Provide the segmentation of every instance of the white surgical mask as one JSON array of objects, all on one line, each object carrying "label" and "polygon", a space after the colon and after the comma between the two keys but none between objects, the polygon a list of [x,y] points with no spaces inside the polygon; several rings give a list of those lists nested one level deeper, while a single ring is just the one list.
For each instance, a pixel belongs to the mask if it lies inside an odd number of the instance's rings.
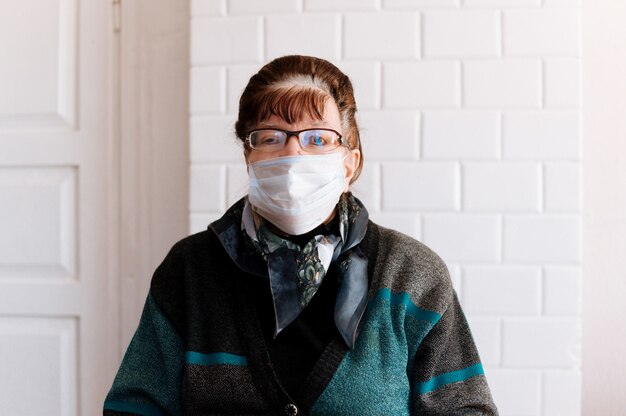
[{"label": "white surgical mask", "polygon": [[248,165],[249,179],[249,201],[258,213],[285,233],[292,235],[300,235],[312,230],[328,218],[337,204],[345,186],[344,152],[319,155],[309,155],[282,157],[255,162]]}]

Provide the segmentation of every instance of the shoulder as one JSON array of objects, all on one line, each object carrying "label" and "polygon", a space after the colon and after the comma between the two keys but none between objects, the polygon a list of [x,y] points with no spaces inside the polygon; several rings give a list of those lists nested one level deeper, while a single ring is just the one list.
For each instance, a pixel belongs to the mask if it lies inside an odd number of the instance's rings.
[{"label": "shoulder", "polygon": [[229,259],[213,230],[207,230],[186,237],[175,243],[153,274],[150,286],[150,293],[155,303],[180,333],[185,336],[187,327],[187,312],[191,305],[201,293],[204,300],[208,295],[212,300],[224,295],[224,287],[226,280],[222,277],[230,275],[223,270],[229,263]]},{"label": "shoulder", "polygon": [[374,291],[387,288],[393,293],[408,293],[413,303],[422,308],[441,313],[445,310],[452,300],[454,291],[446,264],[434,251],[419,241],[400,232],[371,223],[369,232],[376,233],[378,237],[376,247],[371,247],[377,251],[370,254],[375,263],[369,266],[373,268],[371,287]]},{"label": "shoulder", "polygon": [[431,249],[421,242],[413,238],[398,231],[386,228],[379,225],[373,224],[379,230],[379,256],[383,256],[387,262],[391,262],[396,267],[419,266],[419,269],[413,269],[413,271],[418,271],[422,275],[434,278],[446,276],[449,274],[446,266],[442,259]]},{"label": "shoulder", "polygon": [[172,268],[179,268],[184,265],[187,271],[198,267],[203,268],[207,266],[207,262],[214,263],[224,262],[228,258],[221,241],[212,229],[208,229],[203,231],[184,237],[173,245],[156,271],[158,273],[164,269],[172,271]]},{"label": "shoulder", "polygon": [[165,258],[172,256],[175,257],[182,256],[186,257],[187,256],[192,255],[196,252],[205,250],[216,244],[219,244],[219,240],[215,234],[210,228],[197,233],[192,234],[181,239],[174,244]]},{"label": "shoulder", "polygon": [[218,238],[212,230],[206,230],[201,232],[185,237],[174,244],[154,273],[151,284],[151,288],[153,292],[159,294],[164,293],[166,294],[175,291],[174,288],[189,283],[190,279],[199,278],[206,273],[202,272],[215,268],[216,263],[224,262],[227,258]]},{"label": "shoulder", "polygon": [[166,258],[185,258],[189,260],[194,260],[197,255],[201,255],[204,260],[210,257],[215,257],[220,251],[224,253],[240,245],[241,229],[241,218],[245,200],[242,198],[231,206],[227,210],[220,218],[208,225],[207,229],[183,238],[173,245]]}]

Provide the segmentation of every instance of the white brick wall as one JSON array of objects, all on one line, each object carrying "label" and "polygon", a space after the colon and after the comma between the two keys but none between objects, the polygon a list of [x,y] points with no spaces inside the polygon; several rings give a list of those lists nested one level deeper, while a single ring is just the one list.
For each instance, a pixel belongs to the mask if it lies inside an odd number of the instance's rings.
[{"label": "white brick wall", "polygon": [[283,12],[296,12],[301,10],[300,1],[298,0],[263,0],[262,2],[258,2],[247,0],[228,0],[228,13],[233,15],[240,14],[252,14],[256,15],[264,13]]},{"label": "white brick wall", "polygon": [[379,160],[417,160],[419,156],[419,129],[420,121],[418,111],[372,111],[362,110],[358,117],[363,149],[363,158],[368,158],[370,153]]},{"label": "white brick wall", "polygon": [[531,368],[537,367],[568,368],[580,364],[580,352],[578,347],[582,335],[579,322],[570,318],[541,319],[525,318],[512,318],[503,320],[503,343],[502,364],[505,366]]},{"label": "white brick wall", "polygon": [[508,112],[503,115],[503,153],[505,158],[518,159],[530,159],[577,160],[580,155],[580,136],[579,115],[578,111],[527,111]]},{"label": "white brick wall", "polygon": [[400,9],[413,10],[421,8],[436,7],[438,8],[443,7],[458,6],[461,0],[383,0],[383,4],[384,8],[393,9]]},{"label": "white brick wall", "polygon": [[213,16],[219,16],[224,14],[225,10],[226,0],[214,0],[210,1],[204,0],[191,0],[191,13],[194,18]]},{"label": "white brick wall", "polygon": [[333,10],[337,11],[366,10],[375,10],[379,9],[380,0],[305,0],[305,11],[328,11]]},{"label": "white brick wall", "polygon": [[447,11],[429,11],[423,13],[423,30],[425,42],[424,49],[424,56],[430,58],[447,57],[451,58],[466,57],[495,57],[499,55],[501,50],[500,39],[500,15],[498,11],[493,10],[468,11],[464,10],[455,12]]},{"label": "white brick wall", "polygon": [[192,68],[190,76],[190,110],[191,114],[213,113],[222,113],[225,111],[226,97],[225,95],[226,91],[226,72],[224,68],[216,67],[199,67]]},{"label": "white brick wall", "polygon": [[505,162],[495,163],[483,163],[476,162],[463,164],[463,209],[470,211],[539,211],[541,203],[541,168],[539,164],[533,163],[511,163]]},{"label": "white brick wall", "polygon": [[577,264],[581,261],[580,244],[581,240],[580,233],[581,226],[580,217],[573,215],[563,215],[515,216],[511,215],[504,218],[504,231],[503,244],[504,258],[511,261],[526,262],[554,262],[567,264],[572,263]]},{"label": "white brick wall", "polygon": [[357,102],[360,110],[368,110],[379,109],[381,104],[381,64],[378,62],[364,62],[354,61],[352,62],[347,62],[342,66],[342,70],[349,76],[353,84],[355,96]]},{"label": "white brick wall", "polygon": [[473,337],[480,352],[482,364],[486,366],[496,366],[500,364],[501,348],[501,321],[497,318],[491,318],[473,317],[469,322]]},{"label": "white brick wall", "polygon": [[581,93],[580,84],[580,58],[546,58],[545,61],[545,106],[548,108],[575,108],[579,106]]},{"label": "white brick wall", "polygon": [[581,402],[572,400],[571,397],[580,397],[581,393],[581,386],[580,374],[569,371],[549,371],[544,373],[543,382],[543,396],[546,399],[543,401],[542,414],[547,416],[570,415],[576,415],[581,413]]},{"label": "white brick wall", "polygon": [[[266,17],[266,41],[265,46],[267,60],[285,55],[296,54],[312,55],[334,61],[340,57],[341,45],[335,40],[340,37],[341,19],[339,14],[307,14],[289,15],[281,14]],[[259,5],[263,2],[252,2]]]},{"label": "white brick wall", "polygon": [[541,387],[541,371],[510,369],[494,369],[486,372],[492,392],[497,401],[498,409],[501,415],[509,415],[513,416],[524,415],[541,415],[542,396]]},{"label": "white brick wall", "polygon": [[224,62],[242,63],[247,62],[260,62],[262,58],[263,45],[262,26],[263,20],[259,17],[231,17],[227,19],[210,17],[193,19],[191,23],[191,63],[195,66],[213,64]]},{"label": "white brick wall", "polygon": [[543,0],[465,0],[464,5],[469,8],[472,7],[487,7],[491,8],[496,7],[515,7],[536,6],[540,6]]},{"label": "white brick wall", "polygon": [[580,87],[579,0],[192,0],[190,222],[191,231],[201,230],[246,192],[247,173],[233,133],[239,96],[247,81],[263,62],[286,53],[314,54],[334,61],[352,78],[355,89],[365,156],[364,172],[352,190],[364,201],[375,222],[404,232],[426,243],[444,258],[471,325],[501,415],[580,415],[581,231],[581,191]]},{"label": "white brick wall", "polygon": [[422,147],[424,159],[462,159],[498,159],[501,153],[500,146],[501,138],[500,116],[498,112],[480,112],[463,110],[465,111],[428,111],[423,113],[422,120]]},{"label": "white brick wall", "polygon": [[464,104],[468,107],[511,108],[537,108],[541,106],[542,100],[542,68],[540,59],[501,59],[499,60],[473,60],[464,62],[464,77],[463,82]]},{"label": "white brick wall", "polygon": [[344,59],[372,59],[375,55],[379,59],[407,59],[419,57],[420,33],[419,26],[419,14],[403,12],[383,12],[379,13],[345,13],[343,39],[336,38],[331,45],[344,45],[343,55]]},{"label": "white brick wall", "polygon": [[460,103],[460,66],[458,62],[444,61],[422,61],[420,62],[392,62],[383,65],[383,106],[389,108],[421,108],[435,107],[442,108],[458,107]]},{"label": "white brick wall", "polygon": [[498,262],[501,257],[501,218],[496,215],[457,214],[428,214],[423,216],[422,231],[422,240],[439,254],[446,262],[487,263]]},{"label": "white brick wall", "polygon": [[580,268],[568,266],[555,266],[553,267],[546,267],[544,271],[544,313],[547,315],[572,316],[576,316],[580,314],[582,301],[581,302],[582,274]]},{"label": "white brick wall", "polygon": [[458,210],[459,180],[459,169],[457,164],[446,162],[420,162],[418,163],[384,163],[382,170],[382,184],[383,210],[398,210],[402,211],[411,210],[415,211],[432,210]]},{"label": "white brick wall", "polygon": [[516,56],[559,55],[564,56],[579,56],[578,33],[578,9],[571,8],[523,9],[505,11],[503,23],[504,31],[504,50],[507,55]]},{"label": "white brick wall", "polygon": [[241,161],[242,147],[233,139],[234,124],[236,116],[232,115],[224,116],[203,115],[201,116],[192,116],[190,120],[190,157],[192,162],[208,162]]},{"label": "white brick wall", "polygon": [[469,266],[464,269],[464,282],[462,297],[466,313],[472,315],[525,315],[534,316],[539,315],[541,306],[541,271],[540,267],[518,266]]}]

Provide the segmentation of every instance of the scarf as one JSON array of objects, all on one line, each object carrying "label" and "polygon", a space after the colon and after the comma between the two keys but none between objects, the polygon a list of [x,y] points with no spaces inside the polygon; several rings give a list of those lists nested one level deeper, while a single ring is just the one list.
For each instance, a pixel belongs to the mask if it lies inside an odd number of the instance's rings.
[{"label": "scarf", "polygon": [[338,330],[348,347],[353,348],[358,335],[359,323],[365,310],[368,290],[367,261],[359,246],[367,230],[368,214],[362,203],[350,193],[344,193],[340,198],[335,213],[338,217],[339,236],[332,233],[315,235],[301,247],[297,244],[272,232],[264,219],[254,212],[252,205],[246,199],[242,217],[242,228],[250,239],[253,245],[267,263],[276,321],[274,337],[293,321],[307,305],[316,293],[331,265],[337,265],[338,277],[338,291],[335,305],[334,318]]}]

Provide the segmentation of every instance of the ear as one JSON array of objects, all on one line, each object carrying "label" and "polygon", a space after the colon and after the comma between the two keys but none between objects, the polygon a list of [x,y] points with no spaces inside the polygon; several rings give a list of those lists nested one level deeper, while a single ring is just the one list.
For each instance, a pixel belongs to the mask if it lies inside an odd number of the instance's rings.
[{"label": "ear", "polygon": [[243,156],[244,154],[244,159],[246,166],[246,170],[248,173],[249,167],[249,162],[248,157],[250,153],[250,150],[245,147],[244,146]]},{"label": "ear", "polygon": [[347,150],[348,154],[344,160],[345,176],[345,183],[343,192],[349,192],[350,183],[355,173],[358,166],[359,166],[360,160],[361,155],[359,149],[355,149],[351,150]]}]

